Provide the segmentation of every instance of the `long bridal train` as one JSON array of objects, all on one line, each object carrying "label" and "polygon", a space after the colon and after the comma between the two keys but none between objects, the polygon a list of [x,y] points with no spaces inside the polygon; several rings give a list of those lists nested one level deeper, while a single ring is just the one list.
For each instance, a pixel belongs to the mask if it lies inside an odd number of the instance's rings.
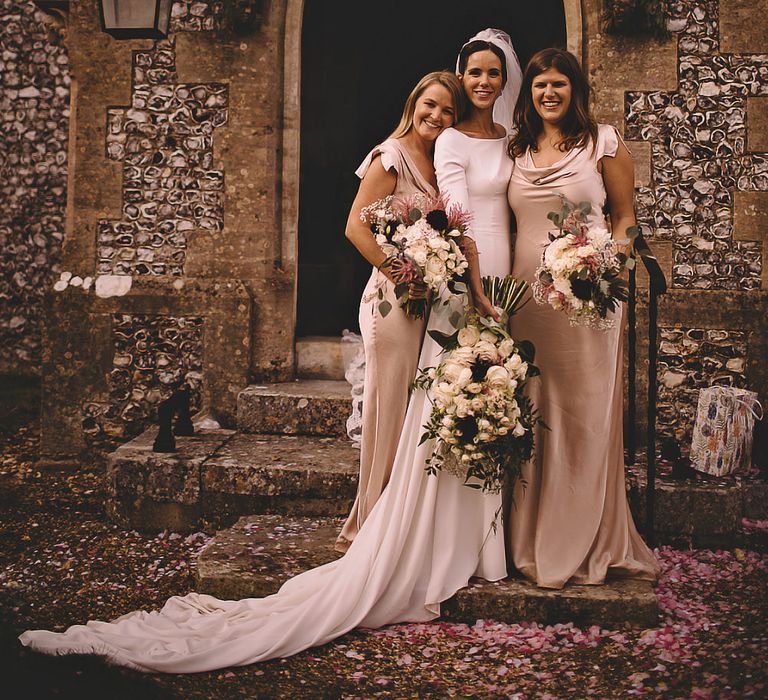
[{"label": "long bridal train", "polygon": [[[19,639],[28,647],[47,654],[97,654],[113,663],[143,671],[178,673],[200,672],[292,655],[307,648],[325,643],[357,627],[376,627],[401,621],[429,621],[439,616],[440,604],[466,585],[472,575],[495,581],[507,576],[502,528],[490,528],[500,505],[500,496],[484,495],[449,474],[427,475],[423,468],[432,443],[418,444],[431,408],[423,390],[412,395],[392,472],[391,480],[344,557],[292,578],[275,594],[266,598],[225,601],[197,593],[171,598],[159,612],[134,611],[111,622],[92,621],[58,633],[40,630],[24,632]],[[451,305],[434,307],[428,327],[449,332]],[[436,366],[440,347],[426,335],[419,366]]]}]

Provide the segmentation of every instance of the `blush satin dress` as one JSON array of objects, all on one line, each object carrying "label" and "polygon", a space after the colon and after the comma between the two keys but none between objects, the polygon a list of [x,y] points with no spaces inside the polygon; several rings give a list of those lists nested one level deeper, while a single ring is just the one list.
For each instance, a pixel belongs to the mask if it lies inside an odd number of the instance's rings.
[{"label": "blush satin dress", "polygon": [[[518,482],[514,494],[514,503],[507,515],[508,545],[515,568],[542,587],[561,588],[567,583],[602,584],[609,575],[654,580],[659,570],[654,556],[637,532],[626,499],[623,453],[623,386],[622,381],[623,307],[614,315],[615,325],[609,332],[570,325],[565,313],[531,302],[511,319],[512,337],[531,340],[536,346],[536,361],[542,375],[528,385],[533,399],[549,430],[537,429],[535,459],[524,468],[525,488]],[[517,228],[513,275],[532,283],[553,226],[546,214],[561,209],[560,193],[574,202],[591,201],[590,226],[606,228],[605,212],[606,194],[598,161],[616,156],[620,135],[611,125],[599,125],[597,144],[571,150],[551,166],[537,167],[530,151],[516,159],[509,185],[509,201],[517,220]]]},{"label": "blush satin dress", "polygon": [[[410,386],[415,377],[426,321],[407,317],[396,299],[392,283],[378,268],[374,268],[362,296],[359,313],[359,321],[366,359],[362,413],[362,430],[358,489],[354,503],[335,545],[336,551],[346,551],[388,483],[407,408]],[[368,154],[355,173],[363,179],[375,157],[379,157],[385,170],[395,172],[397,180],[394,197],[406,197],[418,194],[436,196],[436,190],[423,176],[402,144],[397,139],[387,139]],[[380,314],[378,292],[380,288],[392,308],[385,318]]]}]

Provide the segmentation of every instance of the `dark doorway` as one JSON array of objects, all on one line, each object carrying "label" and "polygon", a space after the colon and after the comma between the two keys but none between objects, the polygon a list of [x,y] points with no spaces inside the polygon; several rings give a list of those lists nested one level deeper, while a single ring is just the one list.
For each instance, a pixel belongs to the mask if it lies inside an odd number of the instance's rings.
[{"label": "dark doorway", "polygon": [[454,69],[458,49],[473,34],[486,27],[499,27],[510,34],[522,65],[540,48],[566,45],[565,19],[562,0],[481,0],[433,3],[396,0],[378,3],[356,0],[305,0],[302,43],[301,148],[298,250],[299,257],[297,336],[340,335],[344,328],[358,330],[357,311],[361,292],[370,273],[370,266],[344,238],[345,221],[359,182],[353,172],[371,148],[385,139],[397,124],[407,94],[422,75],[436,69]]}]

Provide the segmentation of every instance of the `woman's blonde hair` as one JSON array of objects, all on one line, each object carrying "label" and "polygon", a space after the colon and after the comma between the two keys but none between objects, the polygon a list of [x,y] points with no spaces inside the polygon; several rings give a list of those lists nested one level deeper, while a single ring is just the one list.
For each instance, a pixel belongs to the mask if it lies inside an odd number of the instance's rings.
[{"label": "woman's blonde hair", "polygon": [[419,98],[428,87],[435,84],[440,85],[448,90],[453,100],[455,113],[453,123],[455,124],[462,118],[465,108],[465,95],[460,81],[454,73],[447,71],[436,71],[427,74],[420,79],[407,98],[399,124],[388,138],[401,138],[412,130],[416,103]]}]

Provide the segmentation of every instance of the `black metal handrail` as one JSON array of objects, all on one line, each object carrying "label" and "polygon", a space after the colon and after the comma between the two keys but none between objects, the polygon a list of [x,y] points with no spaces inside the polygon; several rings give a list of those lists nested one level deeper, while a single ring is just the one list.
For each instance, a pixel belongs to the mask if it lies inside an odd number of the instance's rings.
[{"label": "black metal handrail", "polygon": [[[650,248],[641,233],[634,240],[633,257],[642,261],[648,273],[649,279],[648,314],[648,382],[647,405],[647,434],[646,511],[645,534],[649,544],[654,544],[656,456],[657,377],[658,297],[667,291],[667,281],[656,258],[652,254]],[[637,356],[636,307],[637,299],[636,266],[629,270],[628,327],[628,427],[626,439],[627,455],[626,464],[631,465],[635,464],[637,446],[635,430],[636,412],[636,366]]]}]

